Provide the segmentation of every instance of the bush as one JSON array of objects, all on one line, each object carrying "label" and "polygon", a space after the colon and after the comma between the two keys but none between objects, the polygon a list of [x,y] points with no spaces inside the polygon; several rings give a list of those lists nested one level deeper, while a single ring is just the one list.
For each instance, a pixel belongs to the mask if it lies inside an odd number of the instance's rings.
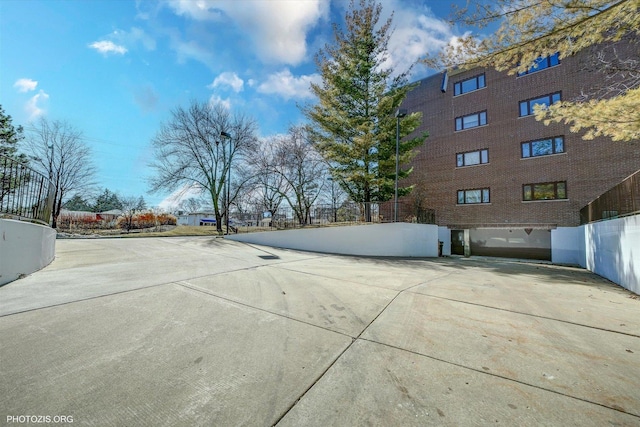
[{"label": "bush", "polygon": [[152,212],[143,212],[145,213],[134,214],[132,217],[128,216],[122,216],[118,218],[117,227],[123,229],[144,229],[164,225],[176,225],[177,221],[176,217],[172,215],[164,213],[157,215]]},{"label": "bush", "polygon": [[61,229],[97,229],[108,228],[104,221],[93,216],[59,215],[57,222],[57,227]]}]

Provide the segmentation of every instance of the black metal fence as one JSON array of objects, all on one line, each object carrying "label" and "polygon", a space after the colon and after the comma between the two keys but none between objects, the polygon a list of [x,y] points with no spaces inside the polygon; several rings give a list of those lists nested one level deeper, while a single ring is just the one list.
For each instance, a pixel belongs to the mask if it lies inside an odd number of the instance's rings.
[{"label": "black metal fence", "polygon": [[11,158],[0,156],[0,217],[4,216],[19,219],[27,219],[46,224],[50,223],[53,201],[53,188],[49,179],[23,163]]},{"label": "black metal fence", "polygon": [[[374,203],[364,203],[346,202],[338,205],[324,204],[318,204],[311,206],[309,210],[301,209],[294,209],[290,207],[282,207],[270,216],[263,211],[253,212],[231,212],[231,219],[235,226],[244,227],[259,226],[280,229],[298,228],[312,226],[351,225],[361,223],[379,223],[394,222],[394,202]],[[435,224],[435,211],[431,209],[418,208],[410,204],[398,203],[398,221],[429,224]]]},{"label": "black metal fence", "polygon": [[640,213],[640,170],[635,173],[591,202],[580,210],[580,218],[581,224],[620,217]]}]

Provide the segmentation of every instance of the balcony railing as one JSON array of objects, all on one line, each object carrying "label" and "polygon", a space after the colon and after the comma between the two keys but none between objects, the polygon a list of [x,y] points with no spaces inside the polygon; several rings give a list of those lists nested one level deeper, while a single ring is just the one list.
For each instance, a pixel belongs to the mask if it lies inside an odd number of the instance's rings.
[{"label": "balcony railing", "polygon": [[640,213],[640,170],[639,170],[591,202],[580,210],[580,219],[582,224],[603,220],[616,218]]},{"label": "balcony railing", "polygon": [[50,223],[53,204],[53,186],[48,178],[23,163],[11,158],[0,156],[0,217],[7,217],[22,220],[29,220],[49,225]]}]

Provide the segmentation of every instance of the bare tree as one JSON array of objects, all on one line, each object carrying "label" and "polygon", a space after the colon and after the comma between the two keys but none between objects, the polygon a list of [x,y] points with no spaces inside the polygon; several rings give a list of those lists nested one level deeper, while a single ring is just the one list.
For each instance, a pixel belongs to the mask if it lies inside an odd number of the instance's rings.
[{"label": "bare tree", "polygon": [[281,173],[277,172],[274,166],[277,161],[277,157],[279,149],[279,138],[274,136],[262,141],[262,145],[256,154],[254,164],[255,172],[255,179],[252,193],[254,205],[259,207],[263,212],[269,212],[272,219],[281,205],[288,187],[286,179]]},{"label": "bare tree", "polygon": [[134,196],[120,196],[119,199],[121,203],[122,207],[122,215],[125,221],[122,225],[126,228],[128,234],[133,227],[133,220],[136,213],[142,210],[140,206],[139,199]]},{"label": "bare tree", "polygon": [[41,118],[38,122],[30,127],[25,143],[25,148],[31,155],[34,160],[32,164],[44,174],[50,178],[55,190],[52,227],[56,228],[63,201],[72,193],[77,193],[88,190],[94,185],[95,169],[90,148],[84,143],[82,132],[65,121],[54,121],[50,122],[45,118]]},{"label": "bare tree", "polygon": [[161,127],[152,142],[154,150],[154,160],[150,165],[157,172],[150,182],[152,191],[168,190],[173,191],[179,188],[187,188],[199,187],[208,197],[213,205],[218,231],[222,232],[222,216],[229,217],[227,209],[244,186],[247,179],[244,173],[245,156],[252,152],[255,145],[256,121],[241,114],[232,114],[220,104],[212,105],[206,102],[192,101],[187,109],[180,107],[173,110],[171,119]]},{"label": "bare tree", "polygon": [[197,198],[193,197],[188,199],[184,200],[180,203],[180,208],[185,211],[189,213],[194,213],[199,211],[202,206],[202,201]]},{"label": "bare tree", "polygon": [[324,186],[324,190],[321,194],[321,203],[327,204],[331,204],[331,217],[334,223],[338,221],[338,216],[337,212],[339,207],[348,200],[347,193],[342,189],[346,186],[340,184],[338,181],[331,176],[329,176],[325,179],[329,182]]},{"label": "bare tree", "polygon": [[324,185],[324,179],[327,175],[327,168],[326,163],[310,141],[305,127],[291,127],[287,135],[279,137],[274,143],[273,156],[269,171],[273,175],[272,184],[268,184],[269,188],[279,193],[288,203],[294,211],[300,224],[310,223],[310,208],[321,193]]}]

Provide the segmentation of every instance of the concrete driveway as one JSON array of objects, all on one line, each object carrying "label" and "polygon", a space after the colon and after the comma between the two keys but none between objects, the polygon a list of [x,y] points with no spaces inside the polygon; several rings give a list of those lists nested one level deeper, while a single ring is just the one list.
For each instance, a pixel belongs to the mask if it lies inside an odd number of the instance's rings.
[{"label": "concrete driveway", "polygon": [[27,416],[81,426],[315,426],[394,425],[481,426],[485,425],[552,426],[640,426],[640,298],[606,280],[580,269],[491,259],[378,259],[336,256],[260,247],[213,238],[58,240],[56,260],[44,270],[0,288],[0,425],[18,425]]}]

